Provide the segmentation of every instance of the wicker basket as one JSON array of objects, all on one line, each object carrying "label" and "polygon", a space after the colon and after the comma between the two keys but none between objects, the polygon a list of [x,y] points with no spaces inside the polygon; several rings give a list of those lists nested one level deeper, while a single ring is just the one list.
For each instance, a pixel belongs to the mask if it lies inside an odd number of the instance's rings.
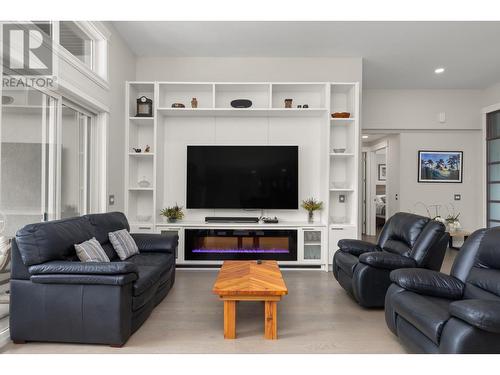
[{"label": "wicker basket", "polygon": [[332,118],[350,118],[350,113],[348,112],[335,112],[331,114]]}]

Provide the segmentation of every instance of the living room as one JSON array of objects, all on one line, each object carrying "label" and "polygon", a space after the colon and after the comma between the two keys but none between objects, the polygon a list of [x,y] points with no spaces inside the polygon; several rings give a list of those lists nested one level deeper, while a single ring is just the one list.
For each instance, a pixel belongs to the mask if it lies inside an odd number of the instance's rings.
[{"label": "living room", "polygon": [[[0,351],[14,367],[22,354],[157,354],[184,368],[173,354],[199,354],[223,355],[219,360],[237,361],[237,354],[270,354],[262,361],[269,370],[278,354],[318,354],[318,364],[337,361],[342,369],[351,362],[339,354],[362,354],[399,354],[397,364],[420,363],[416,354],[500,354],[500,248],[498,244],[500,160],[500,52],[497,48],[500,25],[490,14],[463,16],[472,6],[457,7],[456,14],[438,6],[432,18],[394,6],[394,16],[365,2],[366,9],[354,16],[355,4],[334,4],[330,12],[345,8],[345,18],[328,20],[299,1],[265,6],[269,16],[259,16],[258,5],[250,12],[192,1],[190,15],[183,4],[163,4],[167,18],[154,19],[128,0],[121,11],[103,5],[103,15],[77,15],[66,5],[58,15],[33,5],[29,18],[13,6],[2,20],[2,105],[0,127]],[[468,356],[453,356],[457,370],[467,370]],[[307,366],[306,356],[294,356],[298,369]]]}]

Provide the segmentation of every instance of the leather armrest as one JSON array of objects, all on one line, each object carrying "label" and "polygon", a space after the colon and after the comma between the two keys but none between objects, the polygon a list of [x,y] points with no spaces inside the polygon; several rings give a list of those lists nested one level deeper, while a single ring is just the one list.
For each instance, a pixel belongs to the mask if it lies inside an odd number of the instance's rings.
[{"label": "leather armrest", "polygon": [[416,262],[412,258],[401,256],[401,255],[384,252],[378,251],[380,252],[375,252],[365,253],[360,255],[359,260],[361,263],[369,265],[378,268],[393,270],[401,268],[407,268],[416,267]]},{"label": "leather armrest", "polygon": [[30,266],[29,271],[31,275],[54,274],[66,274],[89,275],[115,275],[132,273],[136,274],[138,273],[138,269],[136,265],[130,262],[90,262],[52,261],[44,263]]},{"label": "leather armrest", "polygon": [[439,272],[425,269],[415,268],[410,269],[404,269],[392,271],[390,275],[390,278],[392,282],[407,290],[421,294],[443,298],[452,299],[461,299],[463,294],[464,286],[463,282],[456,278]]},{"label": "leather armrest", "polygon": [[137,245],[139,250],[141,253],[148,252],[167,252],[174,253],[178,245],[178,234],[157,234],[135,233],[131,234],[131,235]]},{"label": "leather armrest", "polygon": [[129,273],[125,274],[110,275],[82,274],[40,274],[31,276],[30,280],[35,283],[48,284],[68,284],[91,285],[116,285],[118,286],[130,283],[137,279],[137,275],[134,273]]},{"label": "leather armrest", "polygon": [[500,333],[500,301],[473,299],[452,302],[449,306],[449,311],[451,315],[468,323],[482,330],[495,333]]},{"label": "leather armrest", "polygon": [[338,246],[340,250],[344,252],[349,253],[355,256],[358,256],[364,253],[380,251],[381,249],[375,244],[364,241],[351,239],[343,239],[338,242]]}]

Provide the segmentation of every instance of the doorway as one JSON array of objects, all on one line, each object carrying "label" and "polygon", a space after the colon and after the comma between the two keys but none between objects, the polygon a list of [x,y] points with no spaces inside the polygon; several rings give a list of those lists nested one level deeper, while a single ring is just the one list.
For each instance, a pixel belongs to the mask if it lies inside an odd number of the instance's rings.
[{"label": "doorway", "polygon": [[363,188],[363,235],[374,238],[377,238],[387,219],[388,211],[388,203],[386,187],[388,178],[387,157],[387,140],[385,134],[374,134],[366,135],[362,135],[363,145],[363,155],[362,159],[363,163]]}]

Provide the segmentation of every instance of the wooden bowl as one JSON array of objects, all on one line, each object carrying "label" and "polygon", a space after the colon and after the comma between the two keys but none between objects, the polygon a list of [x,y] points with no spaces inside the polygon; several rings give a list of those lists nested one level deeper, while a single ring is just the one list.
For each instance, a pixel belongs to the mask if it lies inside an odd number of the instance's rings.
[{"label": "wooden bowl", "polygon": [[332,118],[348,118],[350,117],[350,113],[348,112],[336,112],[331,114]]}]

